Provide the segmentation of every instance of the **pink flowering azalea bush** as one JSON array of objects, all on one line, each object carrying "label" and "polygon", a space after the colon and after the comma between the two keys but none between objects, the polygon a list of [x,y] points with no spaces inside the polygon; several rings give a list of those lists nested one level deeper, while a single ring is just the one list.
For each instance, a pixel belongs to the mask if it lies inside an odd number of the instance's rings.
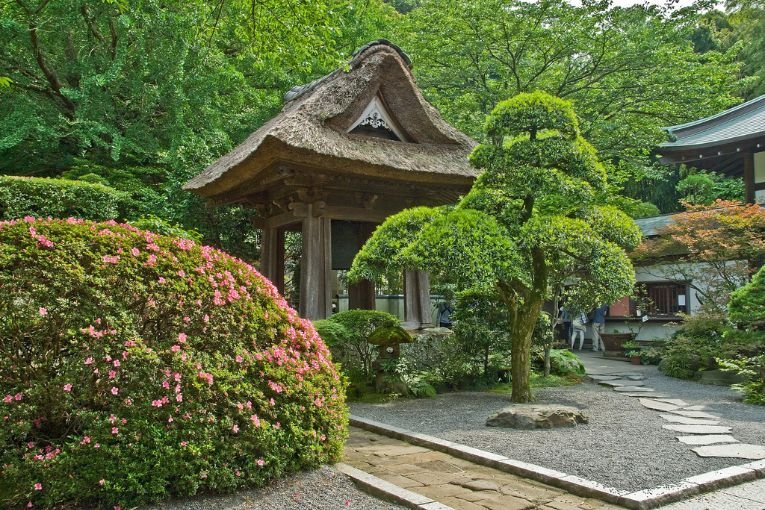
[{"label": "pink flowering azalea bush", "polygon": [[25,220],[0,222],[0,503],[0,507],[50,507],[61,504],[124,508],[168,497],[257,486],[284,474],[340,459],[347,428],[345,383],[330,360],[329,352],[309,322],[299,318],[268,281],[252,267],[217,250],[186,239],[161,236],[126,225],[75,220]]}]

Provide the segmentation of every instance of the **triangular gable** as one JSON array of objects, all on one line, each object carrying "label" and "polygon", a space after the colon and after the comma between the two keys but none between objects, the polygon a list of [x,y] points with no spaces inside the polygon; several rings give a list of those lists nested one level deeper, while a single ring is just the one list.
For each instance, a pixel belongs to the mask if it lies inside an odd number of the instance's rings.
[{"label": "triangular gable", "polygon": [[[394,118],[385,107],[380,97],[375,95],[362,113],[346,132],[353,134],[364,134],[403,141],[408,141],[407,137]],[[384,134],[376,136],[375,131],[382,131]]]}]

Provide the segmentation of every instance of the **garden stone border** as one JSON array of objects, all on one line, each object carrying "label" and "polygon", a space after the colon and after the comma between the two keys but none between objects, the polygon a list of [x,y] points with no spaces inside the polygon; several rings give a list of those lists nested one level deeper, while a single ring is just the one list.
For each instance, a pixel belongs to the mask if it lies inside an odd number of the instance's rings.
[{"label": "garden stone border", "polygon": [[[700,493],[731,486],[765,477],[765,459],[693,476],[674,484],[631,492],[605,486],[599,483],[579,477],[533,464],[516,460],[428,435],[389,425],[373,420],[351,415],[349,419],[350,425],[356,427],[451,455],[458,458],[527,478],[533,479],[564,490],[579,496],[590,497],[636,510],[646,510],[677,501]],[[365,481],[358,482],[365,488],[376,479],[382,482],[371,489],[381,496],[382,487],[391,486],[399,490],[403,489],[359,470],[354,470],[366,475]],[[428,509],[449,508],[444,506],[426,506],[420,503],[416,507],[395,498],[395,500],[412,508]]]}]

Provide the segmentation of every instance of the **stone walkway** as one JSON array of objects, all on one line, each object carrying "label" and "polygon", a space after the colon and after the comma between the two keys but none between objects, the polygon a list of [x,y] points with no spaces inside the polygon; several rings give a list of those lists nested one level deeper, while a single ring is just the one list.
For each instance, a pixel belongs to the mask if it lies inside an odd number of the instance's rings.
[{"label": "stone walkway", "polygon": [[431,450],[357,428],[351,427],[350,436],[345,449],[345,463],[413,492],[426,496],[456,510],[604,510],[622,508],[594,499],[575,496],[563,490]]},{"label": "stone walkway", "polygon": [[588,376],[600,385],[611,387],[615,391],[630,397],[638,398],[641,405],[648,409],[662,413],[660,417],[667,422],[662,428],[680,433],[675,439],[692,447],[692,451],[701,457],[718,457],[757,460],[765,459],[765,445],[740,443],[732,434],[732,426],[721,425],[720,417],[707,411],[706,406],[692,405],[680,399],[674,398],[670,395],[660,395],[652,388],[646,385],[646,379],[640,366],[628,365],[622,362],[601,358],[596,355],[586,355],[581,357],[585,364]]}]

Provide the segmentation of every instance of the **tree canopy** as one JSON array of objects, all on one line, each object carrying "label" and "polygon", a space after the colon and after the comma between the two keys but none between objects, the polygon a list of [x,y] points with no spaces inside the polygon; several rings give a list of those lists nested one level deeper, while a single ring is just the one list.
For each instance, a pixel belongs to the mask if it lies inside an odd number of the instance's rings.
[{"label": "tree canopy", "polygon": [[579,122],[569,102],[541,92],[520,94],[494,107],[485,124],[485,142],[476,147],[470,157],[471,163],[482,172],[469,193],[454,207],[437,209],[417,208],[394,215],[379,227],[354,260],[349,278],[381,278],[391,267],[427,269],[436,280],[455,283],[459,289],[480,288],[497,291],[508,312],[512,351],[513,401],[526,402],[531,399],[529,380],[531,338],[544,301],[566,281],[577,282],[566,293],[571,304],[585,310],[604,302],[610,302],[630,293],[634,282],[632,266],[624,250],[634,248],[642,238],[639,229],[627,215],[610,204],[606,173],[593,148],[580,134]]}]

